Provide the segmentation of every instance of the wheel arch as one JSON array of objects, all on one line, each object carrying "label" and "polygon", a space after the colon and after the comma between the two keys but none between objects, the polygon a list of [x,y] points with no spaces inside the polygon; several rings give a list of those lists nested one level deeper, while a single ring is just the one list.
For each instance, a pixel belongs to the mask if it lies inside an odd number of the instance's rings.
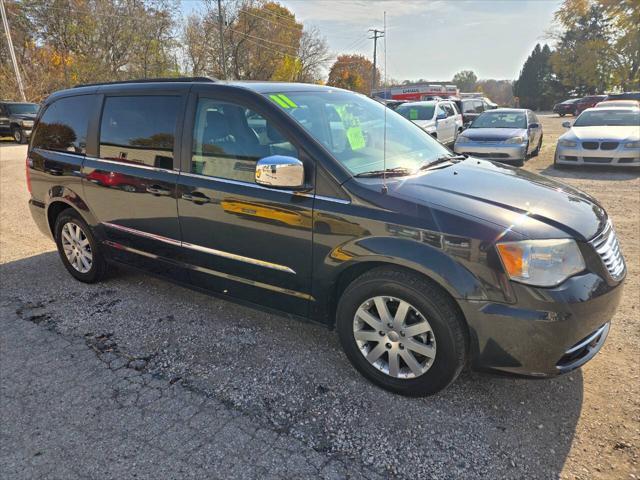
[{"label": "wheel arch", "polygon": [[88,225],[93,226],[97,225],[95,219],[84,202],[76,195],[68,195],[69,191],[65,192],[66,188],[62,187],[63,189],[63,195],[51,197],[46,206],[46,214],[47,222],[52,238],[55,238],[55,224],[56,220],[61,213],[68,209],[72,209],[78,213]]}]

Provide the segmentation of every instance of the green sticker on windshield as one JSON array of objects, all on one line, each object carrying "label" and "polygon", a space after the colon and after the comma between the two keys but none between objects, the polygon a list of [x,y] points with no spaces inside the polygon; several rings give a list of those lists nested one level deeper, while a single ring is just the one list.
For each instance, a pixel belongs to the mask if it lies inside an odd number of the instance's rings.
[{"label": "green sticker on windshield", "polygon": [[414,108],[411,108],[409,111],[409,119],[412,120],[417,120],[418,118],[418,110]]},{"label": "green sticker on windshield", "polygon": [[294,103],[290,98],[283,94],[273,94],[269,96],[272,100],[273,101],[283,108],[297,108],[297,104]]},{"label": "green sticker on windshield", "polygon": [[352,150],[358,150],[364,148],[366,144],[362,129],[359,127],[349,127],[346,132],[348,141],[350,146]]}]

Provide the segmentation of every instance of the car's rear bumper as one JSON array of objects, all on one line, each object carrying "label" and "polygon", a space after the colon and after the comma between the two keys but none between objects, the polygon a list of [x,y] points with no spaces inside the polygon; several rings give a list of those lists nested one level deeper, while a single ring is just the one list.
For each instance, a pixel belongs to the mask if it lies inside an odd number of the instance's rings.
[{"label": "car's rear bumper", "polygon": [[513,287],[518,300],[512,305],[487,302],[459,302],[470,326],[472,363],[473,368],[483,370],[493,370],[522,375],[541,377],[555,376],[578,368],[595,356],[602,346],[608,334],[610,322],[620,300],[623,289],[621,283],[612,287],[596,274],[589,273],[584,275],[571,278],[558,287],[551,289],[530,287],[514,283]]},{"label": "car's rear bumper", "polygon": [[640,149],[636,148],[626,148],[621,145],[613,150],[603,150],[599,149],[593,150],[585,149],[580,146],[574,147],[567,147],[557,146],[554,160],[556,164],[575,165],[592,165],[624,167],[640,167]]},{"label": "car's rear bumper", "polygon": [[49,228],[45,207],[44,203],[31,199],[28,202],[31,215],[36,225],[43,234],[52,239],[52,234]]},{"label": "car's rear bumper", "polygon": [[470,156],[492,160],[506,162],[524,160],[526,157],[526,144],[506,144],[503,142],[488,142],[476,143],[472,142],[470,143],[457,143],[454,147],[454,152],[461,154],[466,154]]}]

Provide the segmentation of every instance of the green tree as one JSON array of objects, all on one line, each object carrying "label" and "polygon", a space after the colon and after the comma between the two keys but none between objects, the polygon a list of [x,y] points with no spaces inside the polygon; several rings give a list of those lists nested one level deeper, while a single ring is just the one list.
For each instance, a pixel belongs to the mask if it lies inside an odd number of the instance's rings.
[{"label": "green tree", "polygon": [[513,90],[514,96],[519,97],[521,107],[536,110],[547,110],[551,108],[558,98],[564,95],[552,71],[550,61],[552,53],[548,45],[541,46],[537,44],[525,62],[518,78],[513,85]]},{"label": "green tree", "polygon": [[452,83],[458,87],[461,92],[471,92],[475,91],[478,79],[476,75],[473,71],[469,70],[464,70],[457,73],[453,76]]}]

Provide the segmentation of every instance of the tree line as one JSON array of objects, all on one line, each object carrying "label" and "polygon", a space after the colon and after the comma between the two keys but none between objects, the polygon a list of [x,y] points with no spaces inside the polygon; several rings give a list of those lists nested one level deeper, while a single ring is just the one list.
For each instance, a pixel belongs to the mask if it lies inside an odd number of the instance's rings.
[{"label": "tree line", "polygon": [[[248,80],[270,80],[318,82],[331,59],[326,41],[317,29],[304,27],[291,11],[276,2],[264,0],[224,0],[219,12],[217,0],[205,0],[199,9],[184,19],[177,0],[25,0],[7,2],[6,7],[16,54],[29,100],[38,101],[53,91],[78,84],[131,79],[187,75]],[[0,98],[16,98],[17,88],[8,50],[4,39],[0,43]]]},{"label": "tree line", "polygon": [[591,94],[600,94],[612,91],[640,91],[640,3],[636,0],[565,0],[555,15],[555,25],[550,35],[555,42],[553,49],[548,45],[537,45],[524,64],[519,77],[513,84],[514,95],[520,98],[520,106],[539,110],[548,110],[558,101],[571,97],[579,97]]}]

